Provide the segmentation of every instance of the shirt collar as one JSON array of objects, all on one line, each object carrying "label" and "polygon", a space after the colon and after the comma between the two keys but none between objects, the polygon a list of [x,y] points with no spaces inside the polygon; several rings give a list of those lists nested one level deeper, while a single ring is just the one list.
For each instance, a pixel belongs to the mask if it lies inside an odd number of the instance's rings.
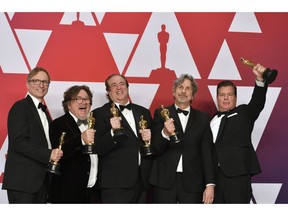
[{"label": "shirt collar", "polygon": [[27,93],[31,98],[36,108],[38,109],[39,102],[40,103],[44,102],[43,101],[39,101],[39,99],[38,99],[29,93]]},{"label": "shirt collar", "polygon": [[[181,110],[185,110],[189,112],[190,112],[191,109],[189,105],[187,108]],[[179,109],[182,109],[175,104],[176,111],[179,107]]]}]

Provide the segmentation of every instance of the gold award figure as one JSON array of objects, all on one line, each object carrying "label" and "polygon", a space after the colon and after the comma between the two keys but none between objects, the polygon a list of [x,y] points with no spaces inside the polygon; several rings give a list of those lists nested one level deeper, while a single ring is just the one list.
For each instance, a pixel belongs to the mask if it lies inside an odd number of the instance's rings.
[{"label": "gold award figure", "polygon": [[[170,113],[168,109],[167,109],[163,107],[165,106],[161,105],[162,108],[161,115],[165,122],[169,120],[170,118]],[[169,140],[173,142],[171,143],[176,143],[180,142],[180,139],[178,137],[176,132],[175,131],[171,133],[169,137],[171,139]]]},{"label": "gold award figure", "polygon": [[[113,129],[113,133],[114,133],[113,137],[113,141],[116,142],[123,140],[127,135],[126,134],[124,128],[120,126],[119,128]],[[110,110],[110,114],[111,113],[113,117],[119,117],[119,110],[116,108],[115,103],[112,103]]]},{"label": "gold award figure", "polygon": [[[95,141],[93,141],[89,143],[84,145],[84,153],[87,154],[96,154],[96,148],[94,142]],[[94,129],[95,123],[95,118],[93,116],[93,112],[90,112],[89,117],[87,119],[88,125],[88,129]]]},{"label": "gold award figure", "polygon": [[[55,161],[51,161],[49,165],[49,167],[48,171],[51,173],[55,174],[60,175],[60,165],[59,163]],[[62,134],[59,140],[59,144],[58,149],[61,149],[63,144],[64,144],[64,138],[66,134],[66,132],[62,132]]]},{"label": "gold award figure", "polygon": [[[152,154],[150,146],[151,146],[151,145],[150,141],[144,141],[144,145],[142,146],[140,151],[141,153],[141,155],[146,156],[150,155]],[[140,116],[139,126],[141,130],[143,130],[147,128],[147,121],[145,120],[144,119],[143,115]]]},{"label": "gold award figure", "polygon": [[[266,70],[264,71],[262,75],[265,81],[265,83],[270,84],[275,80],[278,74],[278,71],[274,69],[272,71],[270,68],[266,68]],[[241,56],[240,61],[244,64],[250,66],[252,68],[254,68],[256,66],[252,61],[245,59],[242,57]]]}]

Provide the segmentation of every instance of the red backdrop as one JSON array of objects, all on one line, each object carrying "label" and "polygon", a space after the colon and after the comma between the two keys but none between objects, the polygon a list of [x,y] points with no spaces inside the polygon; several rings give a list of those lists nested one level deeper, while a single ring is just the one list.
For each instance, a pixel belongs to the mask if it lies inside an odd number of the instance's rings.
[{"label": "red backdrop", "polygon": [[[26,13],[0,13],[0,85],[2,90],[0,111],[1,115],[0,130],[0,187],[2,183],[7,145],[7,114],[10,108],[15,101],[25,96],[26,92],[25,80],[29,71],[37,65],[45,68],[51,73],[52,81],[46,100],[53,118],[57,117],[63,114],[61,103],[63,92],[73,84],[88,84],[94,92],[94,98],[93,109],[106,103],[104,82],[105,78],[112,73],[117,73],[125,75],[130,83],[130,96],[132,101],[140,104],[150,109],[153,116],[154,110],[162,104],[168,105],[173,102],[171,91],[173,80],[181,74],[186,73],[192,74],[196,78],[199,88],[196,98],[192,106],[207,112],[212,115],[216,110],[215,101],[215,87],[220,80],[231,79],[239,86],[238,103],[245,103],[249,101],[254,82],[254,78],[250,68],[240,63],[240,57],[244,57],[268,67],[279,70],[279,74],[275,82],[271,84],[268,92],[266,106],[256,123],[253,135],[253,143],[262,166],[262,173],[253,178],[254,203],[288,203],[288,178],[286,157],[288,149],[287,144],[288,135],[286,125],[288,121],[286,113],[287,109],[287,63],[288,13],[136,13]],[[169,36],[167,48],[165,69],[160,68],[160,51],[157,35],[164,23]],[[0,202],[7,202],[5,191],[0,191]]]}]

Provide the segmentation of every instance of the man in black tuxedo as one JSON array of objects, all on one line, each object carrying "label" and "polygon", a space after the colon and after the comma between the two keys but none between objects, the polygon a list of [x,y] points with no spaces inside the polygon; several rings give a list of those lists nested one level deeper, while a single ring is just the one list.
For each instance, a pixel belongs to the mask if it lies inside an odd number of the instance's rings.
[{"label": "man in black tuxedo", "polygon": [[[150,130],[151,122],[151,115],[149,110],[143,107],[130,102],[128,89],[129,85],[127,80],[124,76],[117,74],[112,74],[106,79],[105,84],[109,102],[98,108],[93,110],[96,121],[95,128],[97,132],[95,137],[99,160],[99,186],[101,190],[101,201],[104,203],[145,203],[147,200],[146,194],[148,187],[148,179],[150,172],[151,161],[150,156],[141,156],[140,151],[144,143],[143,140],[147,141],[151,141],[151,134]],[[139,122],[142,115],[147,122],[147,129],[139,129]],[[116,138],[114,134],[120,134],[124,134]],[[120,133],[118,133],[120,128]]]},{"label": "man in black tuxedo", "polygon": [[192,108],[191,104],[194,98],[198,88],[196,83],[192,76],[187,74],[183,74],[178,79],[174,81],[173,92],[175,103],[168,107],[155,110],[152,129],[152,147],[156,154],[151,173],[150,183],[154,185],[153,192],[155,203],[212,203],[214,197],[215,175],[215,162],[213,162],[213,142],[209,122],[210,119],[208,114]]},{"label": "man in black tuxedo", "polygon": [[44,97],[48,92],[50,81],[50,77],[48,73],[44,68],[36,67],[28,75],[26,84],[28,91],[26,98],[20,100],[15,103],[10,110],[8,116],[8,151],[4,174],[3,184],[2,189],[7,190],[8,198],[9,203],[47,203],[48,190],[49,184],[49,176],[47,172],[49,161],[59,161],[63,154],[62,150],[58,149],[51,150],[51,145],[49,137],[49,124],[51,118],[46,109],[46,105],[42,104],[44,101]]},{"label": "man in black tuxedo", "polygon": [[97,154],[86,154],[84,146],[93,142],[95,133],[94,128],[89,129],[87,119],[89,115],[92,104],[93,95],[88,86],[83,85],[81,86],[75,85],[67,89],[64,93],[64,100],[61,102],[65,113],[64,115],[54,120],[50,125],[50,130],[49,130],[52,147],[56,149],[59,145],[59,139],[61,136],[62,132],[65,132],[64,142],[62,146],[63,156],[59,162],[60,166],[60,175],[55,175],[53,176],[50,199],[51,203],[86,203],[99,202],[99,197],[97,197],[97,186],[96,182],[97,178],[98,160]]},{"label": "man in black tuxedo", "polygon": [[260,173],[261,169],[258,161],[257,156],[251,141],[251,134],[253,130],[254,124],[264,107],[266,99],[267,85],[264,81],[263,72],[267,69],[258,64],[252,69],[256,77],[256,83],[252,97],[249,103],[236,106],[237,98],[237,89],[233,82],[229,81],[223,81],[218,84],[217,89],[217,93],[218,115],[215,115],[210,124],[212,131],[216,150],[216,154],[218,165],[217,178],[215,196],[215,203],[249,203],[252,197],[251,176]]}]

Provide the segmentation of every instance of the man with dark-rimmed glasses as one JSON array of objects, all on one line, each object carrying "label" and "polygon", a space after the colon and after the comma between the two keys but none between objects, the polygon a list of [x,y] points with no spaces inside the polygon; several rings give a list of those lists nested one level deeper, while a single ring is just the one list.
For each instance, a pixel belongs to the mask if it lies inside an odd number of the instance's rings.
[{"label": "man with dark-rimmed glasses", "polygon": [[53,121],[50,125],[50,137],[53,149],[59,145],[59,138],[64,131],[65,133],[65,141],[62,147],[63,153],[64,155],[59,162],[61,175],[55,175],[53,176],[50,199],[51,203],[84,203],[99,202],[99,197],[93,195],[98,195],[96,186],[98,163],[98,156],[92,152],[89,154],[85,151],[85,147],[91,143],[94,143],[94,136],[95,132],[94,128],[90,128],[87,119],[90,113],[93,95],[88,86],[84,85],[73,85],[64,92],[64,98],[62,102],[63,109],[65,114]]},{"label": "man with dark-rimmed glasses", "polygon": [[47,173],[47,167],[50,161],[59,161],[63,154],[62,150],[58,149],[51,149],[51,145],[49,137],[49,122],[51,122],[51,118],[48,114],[44,102],[44,97],[48,92],[50,81],[50,76],[46,69],[39,67],[35,67],[29,74],[27,78],[26,84],[28,91],[27,95],[25,98],[18,101],[13,105],[8,114],[8,153],[5,168],[2,188],[7,190],[8,199],[9,203],[47,203],[49,181],[49,177]]}]

